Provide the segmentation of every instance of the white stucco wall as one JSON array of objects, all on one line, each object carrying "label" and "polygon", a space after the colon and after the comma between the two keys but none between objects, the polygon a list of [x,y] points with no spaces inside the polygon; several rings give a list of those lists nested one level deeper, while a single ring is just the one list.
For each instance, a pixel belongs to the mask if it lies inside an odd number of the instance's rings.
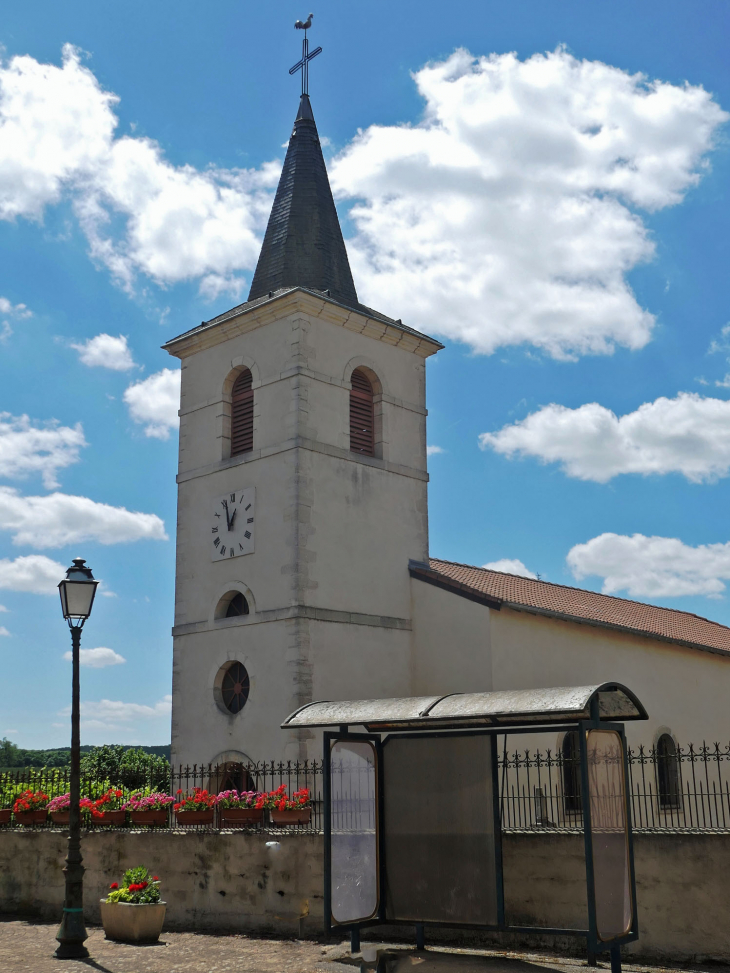
[{"label": "white stucco wall", "polygon": [[[730,657],[604,628],[505,608],[494,610],[413,578],[414,694],[596,684],[606,681],[619,681],[633,690],[644,704],[651,718],[647,722],[627,723],[628,744],[653,745],[661,732],[670,732],[678,743],[730,742],[730,718],[727,701],[730,696]],[[530,746],[548,746],[555,749],[560,743],[557,733],[533,738]]]},{"label": "white stucco wall", "polygon": [[[184,349],[182,375],[172,733],[174,762],[206,762],[222,752],[236,751],[255,759],[320,757],[320,740],[305,732],[283,734],[278,725],[292,710],[314,698],[384,696],[411,691],[411,603],[408,558],[424,559],[428,551],[425,382],[425,354],[397,346],[381,326],[354,330],[352,313],[329,305],[322,314],[303,312],[301,303],[288,298],[268,309],[266,319],[232,321]],[[211,561],[211,504],[213,497],[255,486],[255,552],[231,559]],[[356,366],[366,368],[375,382],[376,456],[362,457],[349,451],[349,377]],[[254,394],[254,449],[247,454],[229,457],[231,371],[245,366],[252,371]],[[212,685],[221,665],[234,660],[245,664],[252,686],[243,712],[235,716],[221,712],[213,697]],[[253,614],[239,620],[215,620],[215,603],[228,588],[245,592]]]}]

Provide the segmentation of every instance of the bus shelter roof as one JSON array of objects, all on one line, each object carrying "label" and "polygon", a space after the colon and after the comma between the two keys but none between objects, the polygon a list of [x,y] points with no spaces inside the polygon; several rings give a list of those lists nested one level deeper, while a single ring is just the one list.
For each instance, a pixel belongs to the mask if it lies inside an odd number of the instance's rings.
[{"label": "bus shelter roof", "polygon": [[373,700],[321,701],[306,704],[287,717],[281,728],[364,726],[371,731],[403,729],[426,730],[478,727],[499,727],[536,726],[575,722],[590,718],[593,701],[597,699],[599,718],[606,721],[648,720],[647,711],[633,692],[619,683],[604,683],[590,686],[511,690],[479,693],[455,693],[422,697],[405,697]]}]

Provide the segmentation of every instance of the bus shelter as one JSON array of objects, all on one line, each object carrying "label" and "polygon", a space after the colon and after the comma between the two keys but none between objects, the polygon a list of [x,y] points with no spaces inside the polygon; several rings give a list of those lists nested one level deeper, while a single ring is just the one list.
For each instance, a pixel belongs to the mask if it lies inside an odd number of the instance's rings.
[{"label": "bus shelter", "polygon": [[[457,694],[438,696],[308,703],[289,716],[282,728],[324,728],[324,775],[325,933],[349,932],[353,952],[359,949],[360,929],[385,924],[415,926],[417,946],[423,947],[426,928],[442,926],[522,933],[566,935],[585,938],[589,955],[609,951],[613,973],[620,971],[620,946],[638,939],[635,880],[624,721],[648,719],[646,711],[633,692],[616,682],[592,686]],[[582,818],[585,846],[587,914],[584,928],[512,925],[505,913],[502,853],[502,821],[498,774],[498,735],[545,733],[578,731]]]}]

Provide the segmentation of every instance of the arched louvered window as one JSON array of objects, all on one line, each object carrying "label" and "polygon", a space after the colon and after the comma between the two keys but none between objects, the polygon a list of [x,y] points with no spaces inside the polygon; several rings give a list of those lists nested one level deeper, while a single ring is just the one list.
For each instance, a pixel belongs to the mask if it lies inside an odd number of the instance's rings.
[{"label": "arched louvered window", "polygon": [[374,420],[373,391],[371,383],[365,373],[359,369],[355,369],[351,376],[352,388],[350,394],[350,450],[364,455],[374,456]]},{"label": "arched louvered window", "polygon": [[231,419],[231,456],[253,450],[253,403],[252,374],[249,369],[244,369],[238,376],[232,388]]},{"label": "arched louvered window", "polygon": [[656,747],[656,765],[658,781],[659,803],[662,809],[678,807],[680,790],[679,777],[679,763],[676,743],[670,734],[664,733],[659,737]]}]

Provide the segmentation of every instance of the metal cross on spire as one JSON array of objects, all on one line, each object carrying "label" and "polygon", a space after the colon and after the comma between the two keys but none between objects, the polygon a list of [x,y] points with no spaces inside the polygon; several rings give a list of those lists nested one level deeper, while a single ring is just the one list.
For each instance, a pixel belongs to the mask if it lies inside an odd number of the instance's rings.
[{"label": "metal cross on spire", "polygon": [[302,44],[302,59],[289,70],[289,74],[293,75],[296,71],[301,70],[302,82],[302,95],[308,95],[308,71],[309,61],[318,55],[322,50],[321,46],[317,47],[310,54],[307,36],[307,31],[312,25],[313,14],[309,13],[308,19],[304,22],[297,20],[294,28],[304,30],[304,36]]}]

